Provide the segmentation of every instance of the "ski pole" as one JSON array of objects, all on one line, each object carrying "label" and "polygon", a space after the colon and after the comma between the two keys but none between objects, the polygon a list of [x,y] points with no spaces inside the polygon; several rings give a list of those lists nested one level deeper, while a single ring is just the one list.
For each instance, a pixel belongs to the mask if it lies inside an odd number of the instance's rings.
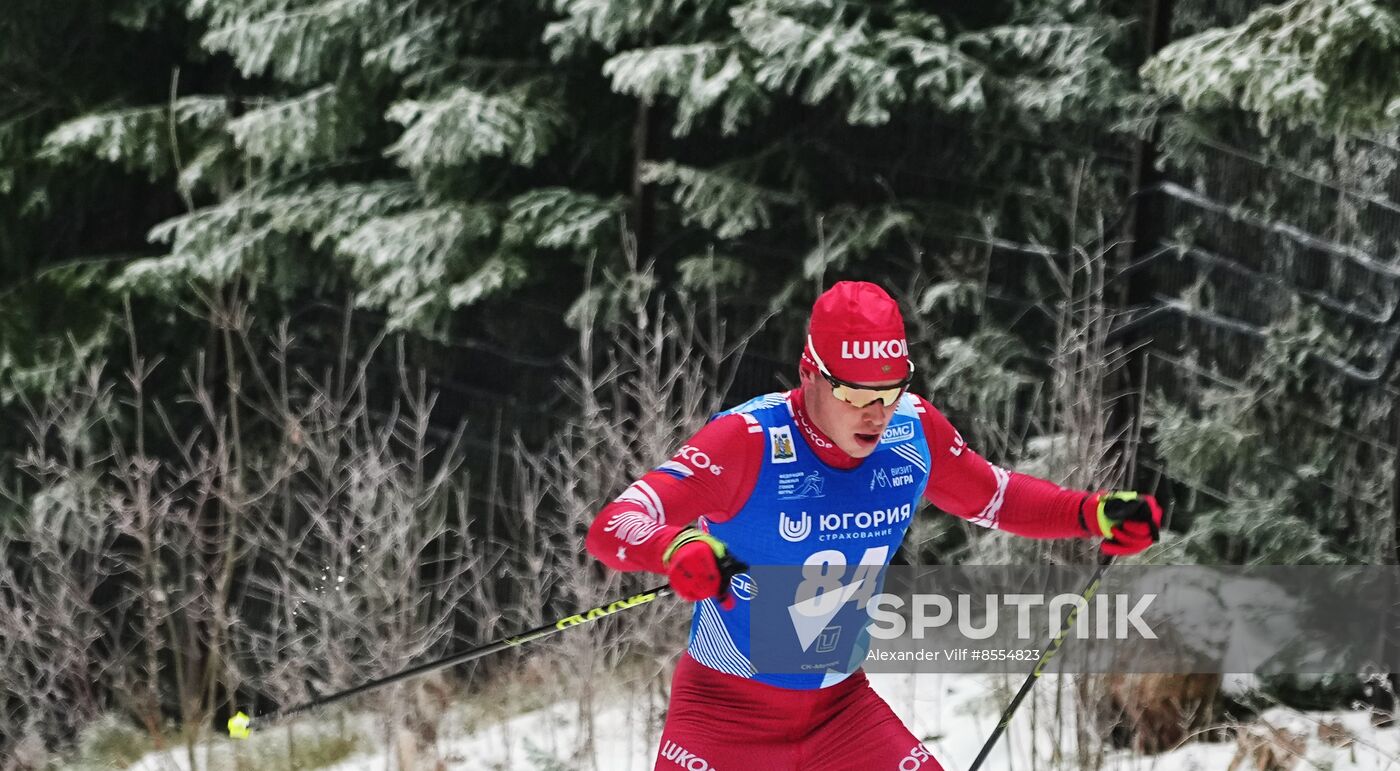
[{"label": "ski pole", "polygon": [[[671,587],[664,585],[581,612],[531,630],[440,659],[411,667],[400,672],[288,708],[275,710],[255,719],[261,724],[271,723],[384,686],[398,682],[439,669],[470,661],[542,638],[654,600],[671,593]],[[233,738],[247,738],[254,718],[238,711],[228,722],[229,735]]]},{"label": "ski pole", "polygon": [[[1059,632],[1044,650],[1018,692],[1002,714],[998,722],[968,771],[977,771],[992,749],[1008,725],[1014,713],[1041,675],[1049,661],[1058,653],[1075,621],[1080,607],[1077,604],[1069,609]],[[1097,567],[1088,583],[1079,595],[1087,604],[1097,592],[1105,572],[1113,560],[1112,556],[1100,552]]]}]

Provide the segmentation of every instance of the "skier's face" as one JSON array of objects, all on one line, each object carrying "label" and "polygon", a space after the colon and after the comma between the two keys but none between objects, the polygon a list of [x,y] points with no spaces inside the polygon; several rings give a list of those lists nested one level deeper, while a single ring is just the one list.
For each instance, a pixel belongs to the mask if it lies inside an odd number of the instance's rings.
[{"label": "skier's face", "polygon": [[[897,404],[886,406],[878,401],[863,407],[858,407],[834,397],[831,384],[817,372],[804,367],[800,373],[805,405],[810,416],[817,428],[835,443],[837,447],[852,457],[861,458],[869,456],[876,448],[880,437],[897,408]],[[898,385],[900,380],[869,383],[873,387]]]}]

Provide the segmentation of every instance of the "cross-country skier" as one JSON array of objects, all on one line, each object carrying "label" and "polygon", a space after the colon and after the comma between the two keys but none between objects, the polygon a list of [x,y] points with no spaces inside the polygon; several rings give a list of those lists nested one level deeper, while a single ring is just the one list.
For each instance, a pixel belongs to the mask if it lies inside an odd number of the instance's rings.
[{"label": "cross-country skier", "polygon": [[911,518],[872,528],[861,516],[790,519],[786,513],[819,500],[822,512],[914,511],[920,494],[940,510],[985,526],[1032,538],[1102,537],[1105,553],[1138,553],[1155,541],[1162,513],[1153,496],[1073,490],[994,466],[975,453],[943,415],[922,397],[906,392],[913,375],[902,316],[896,302],[876,284],[842,281],[821,295],[813,307],[796,390],[760,396],[715,417],[666,462],[631,485],[596,517],[586,541],[590,552],[613,569],[666,574],[677,596],[696,602],[688,647],[676,667],[656,769],[775,770],[791,769],[940,769],[940,765],[869,685],[864,673],[758,674],[751,665],[744,591],[731,592],[731,579],[741,565],[804,565],[819,552],[829,561],[835,549],[847,565],[889,562],[902,540]]}]

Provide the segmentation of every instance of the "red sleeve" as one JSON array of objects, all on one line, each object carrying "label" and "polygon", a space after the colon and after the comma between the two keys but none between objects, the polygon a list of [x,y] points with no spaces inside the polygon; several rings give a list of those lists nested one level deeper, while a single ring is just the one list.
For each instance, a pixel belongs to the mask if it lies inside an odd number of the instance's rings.
[{"label": "red sleeve", "polygon": [[924,497],[941,510],[981,525],[1033,538],[1089,537],[1080,516],[1081,507],[1089,494],[1083,491],[1066,489],[1047,481],[1001,468],[988,462],[970,448],[945,416],[924,399],[915,396],[932,456],[931,473]]},{"label": "red sleeve", "polygon": [[720,522],[735,515],[747,500],[756,483],[765,443],[761,425],[747,414],[731,414],[708,423],[667,461],[629,486],[617,499],[605,506],[592,523],[586,541],[588,551],[615,570],[665,572],[661,554],[679,531],[701,516]]}]

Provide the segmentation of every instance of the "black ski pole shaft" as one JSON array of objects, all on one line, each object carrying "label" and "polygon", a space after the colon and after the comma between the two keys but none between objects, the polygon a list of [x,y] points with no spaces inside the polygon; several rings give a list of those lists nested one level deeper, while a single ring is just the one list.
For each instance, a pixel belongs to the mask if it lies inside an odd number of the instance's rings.
[{"label": "black ski pole shaft", "polygon": [[[1059,651],[1073,626],[1080,607],[1076,604],[1067,612],[1060,630],[1045,649],[1015,696],[1003,712],[998,722],[968,771],[977,771],[1009,724],[1014,713],[1042,674],[1047,664]],[[1087,604],[1097,592],[1105,572],[1112,562],[1113,557],[1100,552],[1098,564],[1088,583],[1080,594]]]},{"label": "black ski pole shaft", "polygon": [[[633,607],[645,604],[671,593],[670,587],[664,585],[581,612],[512,636],[440,659],[414,666],[394,674],[368,682],[288,708],[277,710],[255,718],[259,724],[268,724],[378,688],[400,682],[439,669],[471,661],[509,648],[516,647]],[[240,712],[228,721],[230,736],[244,739],[251,728],[252,719]]]}]

